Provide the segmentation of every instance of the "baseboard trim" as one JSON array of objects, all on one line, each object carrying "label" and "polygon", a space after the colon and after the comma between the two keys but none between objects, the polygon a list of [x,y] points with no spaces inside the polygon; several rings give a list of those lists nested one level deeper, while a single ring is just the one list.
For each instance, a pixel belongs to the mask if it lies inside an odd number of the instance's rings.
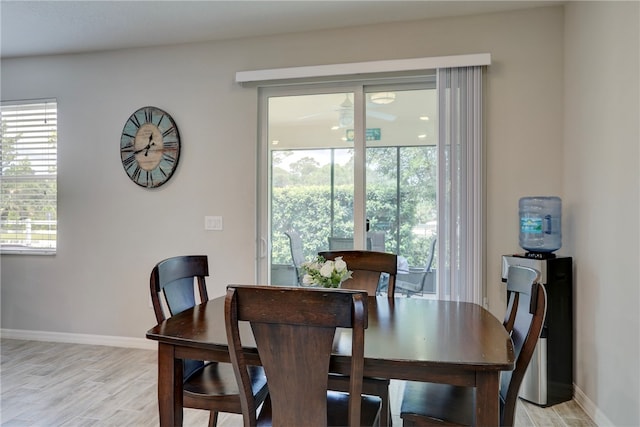
[{"label": "baseboard trim", "polygon": [[1,338],[24,340],[69,343],[76,344],[99,345],[117,347],[131,348],[153,350],[157,350],[157,343],[148,339],[127,337],[81,334],[38,331],[7,329],[2,328],[0,331]]},{"label": "baseboard trim", "polygon": [[597,426],[602,427],[613,427],[614,425],[598,408],[586,395],[578,386],[574,384],[574,400],[594,422]]}]

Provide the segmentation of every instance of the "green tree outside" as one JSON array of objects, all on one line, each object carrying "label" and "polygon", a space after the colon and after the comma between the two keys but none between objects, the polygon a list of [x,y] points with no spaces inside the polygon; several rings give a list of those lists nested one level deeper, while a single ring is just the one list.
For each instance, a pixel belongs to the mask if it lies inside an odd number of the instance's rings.
[{"label": "green tree outside", "polygon": [[[290,151],[273,152],[272,195],[271,215],[272,227],[272,264],[292,264],[288,238],[283,233],[288,230],[296,230],[302,236],[305,258],[312,259],[319,251],[328,249],[328,237],[351,237],[353,232],[353,159],[344,165],[336,164],[320,165],[313,157],[313,153],[293,163],[287,168],[282,166]],[[424,267],[434,235],[426,237],[415,232],[415,227],[436,218],[436,183],[437,171],[435,146],[418,146],[414,147],[388,147],[367,149],[367,217],[370,221],[370,231],[385,231],[385,247],[387,251],[397,253],[407,258],[410,266]],[[332,173],[334,178],[331,186]]]},{"label": "green tree outside", "polygon": [[[39,159],[26,155],[21,155],[19,147],[20,134],[10,136],[7,131],[7,124],[3,121],[1,125],[0,166],[0,218],[2,222],[2,242],[12,243],[27,240],[27,226],[32,230],[29,238],[32,242],[40,240],[55,240],[55,235],[48,234],[56,230],[56,226],[49,223],[57,219],[57,200],[56,163],[50,165],[44,170],[37,170],[34,164]],[[48,138],[49,147],[54,151],[57,140],[57,136],[54,131]],[[42,225],[38,221],[47,221]]]}]

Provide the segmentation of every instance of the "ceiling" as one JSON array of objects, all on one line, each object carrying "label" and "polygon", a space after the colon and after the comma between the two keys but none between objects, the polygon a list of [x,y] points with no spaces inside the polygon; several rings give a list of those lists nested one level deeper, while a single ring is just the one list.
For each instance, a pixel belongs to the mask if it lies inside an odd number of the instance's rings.
[{"label": "ceiling", "polygon": [[241,1],[101,1],[97,0],[65,1],[0,0],[0,57],[5,58],[40,55],[74,53],[176,44],[339,28],[380,23],[496,12],[560,4],[565,1],[403,1]]}]

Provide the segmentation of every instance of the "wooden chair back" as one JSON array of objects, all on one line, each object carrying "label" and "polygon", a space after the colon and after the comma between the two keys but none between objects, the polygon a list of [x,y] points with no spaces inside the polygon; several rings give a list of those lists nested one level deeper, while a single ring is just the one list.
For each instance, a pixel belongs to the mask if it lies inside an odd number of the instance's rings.
[{"label": "wooden chair back", "polygon": [[520,294],[523,290],[528,293],[532,284],[539,282],[540,274],[537,270],[527,267],[514,265],[509,267],[507,275],[507,309],[503,324],[508,332],[512,331],[518,306]]},{"label": "wooden chair back", "polygon": [[[536,281],[528,286],[519,283],[507,288],[511,293],[515,293],[518,297],[513,304],[517,306],[512,328],[510,332],[516,358],[516,368],[512,371],[506,371],[501,374],[500,396],[502,408],[501,419],[501,426],[514,426],[516,404],[520,387],[540,336],[545,321],[547,300],[545,287]],[[516,268],[523,268],[511,266],[509,270]]]},{"label": "wooden chair back", "polygon": [[338,257],[342,257],[347,264],[347,268],[353,272],[352,278],[344,282],[341,287],[344,289],[365,290],[371,296],[375,296],[378,290],[378,286],[380,282],[381,273],[388,273],[388,283],[387,294],[389,298],[394,298],[397,270],[397,255],[389,253],[359,250],[345,250],[343,251],[329,251],[319,252],[319,254],[328,260],[333,260]]},{"label": "wooden chair back", "polygon": [[336,328],[351,328],[351,362],[348,416],[350,426],[360,426],[362,378],[364,359],[364,331],[367,326],[367,296],[365,292],[311,288],[289,288],[266,286],[230,286],[226,288],[225,315],[230,356],[241,391],[244,425],[248,427],[256,425],[255,412],[247,371],[247,363],[238,326],[238,321],[248,321],[251,326],[259,356],[267,377],[271,402],[271,417],[274,426],[327,426],[327,397],[329,366]]},{"label": "wooden chair back", "polygon": [[[208,300],[205,277],[209,275],[208,268],[208,257],[203,255],[196,255],[192,256],[179,256],[166,259],[160,262],[153,268],[150,278],[150,287],[152,303],[157,322],[160,323],[166,319],[187,309],[193,307],[196,303],[194,288],[194,278],[198,289],[200,302]],[[170,313],[166,313],[162,303],[163,299]]]},{"label": "wooden chair back", "polygon": [[[205,277],[209,275],[208,268],[208,257],[203,255],[191,255],[189,256],[178,256],[166,259],[156,264],[152,270],[150,278],[150,290],[152,303],[157,322],[161,323],[166,319],[196,305],[196,297],[193,283],[197,284],[200,302],[208,300]],[[185,379],[204,366],[204,362],[199,360],[183,359],[183,375]],[[165,312],[165,305],[169,313]]]},{"label": "wooden chair back", "polygon": [[[150,282],[151,299],[158,323],[195,305],[208,300],[205,277],[209,275],[207,255],[196,255],[194,256],[178,256],[166,259],[156,264],[151,273]],[[242,413],[240,398],[233,368],[230,363],[206,362],[201,360],[183,359],[183,407],[207,410],[210,412],[209,427],[217,426],[218,412]],[[255,406],[262,404],[268,396],[266,378],[261,367],[252,367],[249,373]],[[196,300],[195,286],[198,290],[199,300]]]}]

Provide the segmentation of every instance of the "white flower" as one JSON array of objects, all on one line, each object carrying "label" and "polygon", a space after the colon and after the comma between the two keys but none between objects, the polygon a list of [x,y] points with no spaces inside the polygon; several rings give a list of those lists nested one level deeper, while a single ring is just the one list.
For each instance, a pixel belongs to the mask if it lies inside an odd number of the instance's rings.
[{"label": "white flower", "polygon": [[348,268],[346,262],[343,261],[342,257],[336,257],[334,264],[336,270],[339,274],[340,273]]},{"label": "white flower", "polygon": [[334,262],[332,261],[327,261],[320,269],[320,274],[324,277],[330,278],[332,276],[334,268]]},{"label": "white flower", "polygon": [[302,285],[307,286],[321,286],[329,288],[335,287],[339,287],[342,282],[352,277],[352,272],[348,270],[346,264],[341,257],[337,257],[334,261],[330,260],[326,260],[319,255],[314,261],[308,261],[301,264],[301,267],[305,274],[303,275]]}]

